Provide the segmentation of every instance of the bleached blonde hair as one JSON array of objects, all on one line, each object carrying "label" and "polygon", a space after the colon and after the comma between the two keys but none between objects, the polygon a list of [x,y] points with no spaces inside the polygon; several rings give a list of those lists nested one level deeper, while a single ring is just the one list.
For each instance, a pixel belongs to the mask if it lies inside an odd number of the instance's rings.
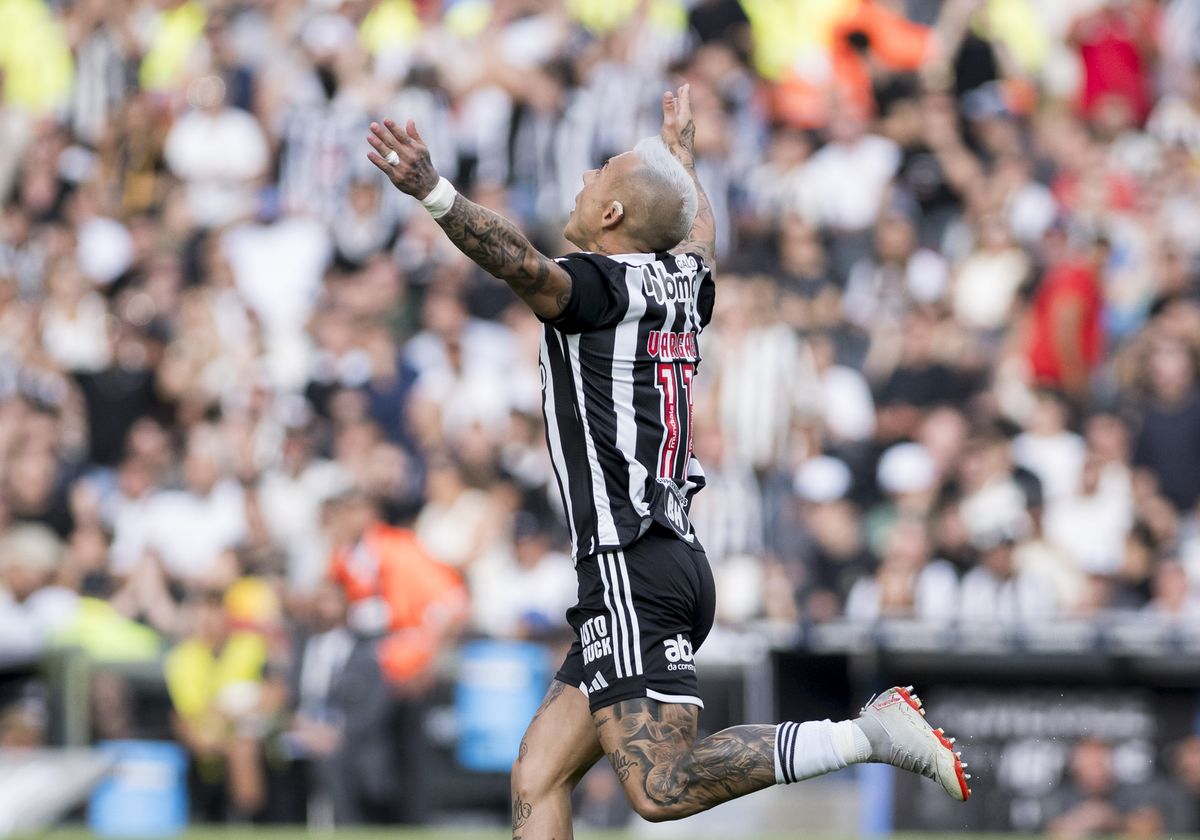
[{"label": "bleached blonde hair", "polygon": [[674,157],[660,137],[650,136],[638,142],[632,150],[641,164],[633,175],[636,183],[630,185],[645,216],[640,222],[648,245],[656,251],[664,251],[674,247],[684,240],[691,231],[697,213],[698,196],[692,177],[680,161]]}]

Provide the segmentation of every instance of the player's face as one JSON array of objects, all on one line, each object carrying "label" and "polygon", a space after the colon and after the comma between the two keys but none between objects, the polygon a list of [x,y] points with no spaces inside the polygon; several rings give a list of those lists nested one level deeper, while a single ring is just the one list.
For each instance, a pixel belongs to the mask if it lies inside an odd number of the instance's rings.
[{"label": "player's face", "polygon": [[586,171],[583,175],[583,186],[575,200],[575,205],[564,229],[564,237],[577,246],[585,249],[591,246],[602,229],[604,215],[617,197],[621,180],[636,164],[636,157],[631,151],[611,158],[598,168]]}]

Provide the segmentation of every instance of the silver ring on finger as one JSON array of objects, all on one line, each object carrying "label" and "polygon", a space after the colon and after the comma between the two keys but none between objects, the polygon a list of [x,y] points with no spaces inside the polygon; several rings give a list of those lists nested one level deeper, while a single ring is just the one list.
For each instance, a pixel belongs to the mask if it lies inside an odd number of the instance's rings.
[{"label": "silver ring on finger", "polygon": [[392,166],[397,166],[400,162],[400,157],[396,150],[392,149],[388,151],[385,159],[388,164]]}]

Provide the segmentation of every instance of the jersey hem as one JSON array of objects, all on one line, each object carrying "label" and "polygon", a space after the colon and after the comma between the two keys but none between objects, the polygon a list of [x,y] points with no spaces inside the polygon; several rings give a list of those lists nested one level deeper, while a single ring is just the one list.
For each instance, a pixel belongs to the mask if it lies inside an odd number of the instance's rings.
[{"label": "jersey hem", "polygon": [[[593,551],[586,553],[576,553],[573,558],[576,564],[584,560],[593,559],[601,554],[627,550],[651,533],[653,526],[659,524],[651,516],[643,520],[643,524],[649,523],[648,527],[632,540],[622,543],[601,544]],[[669,528],[659,525],[659,531],[676,539],[698,550],[701,546],[694,532],[690,536],[685,538]]]}]

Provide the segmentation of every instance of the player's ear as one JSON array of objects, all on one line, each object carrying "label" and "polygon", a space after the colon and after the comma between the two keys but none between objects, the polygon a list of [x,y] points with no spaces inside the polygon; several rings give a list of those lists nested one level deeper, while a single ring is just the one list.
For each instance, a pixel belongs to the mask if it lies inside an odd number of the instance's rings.
[{"label": "player's ear", "polygon": [[625,214],[623,204],[619,201],[614,200],[610,202],[603,215],[601,221],[602,228],[611,229],[616,227],[624,220]]}]

